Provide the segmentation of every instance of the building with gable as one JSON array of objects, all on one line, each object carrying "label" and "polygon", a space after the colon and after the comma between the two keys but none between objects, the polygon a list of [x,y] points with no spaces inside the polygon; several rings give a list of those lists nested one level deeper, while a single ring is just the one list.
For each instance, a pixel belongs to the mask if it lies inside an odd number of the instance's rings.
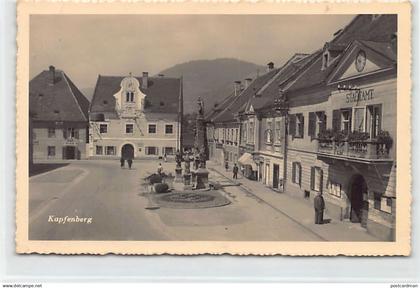
[{"label": "building with gable", "polygon": [[[270,62],[267,66],[267,71],[255,79],[247,78],[243,83],[240,81],[235,81],[234,86],[234,92],[230,95],[207,116],[207,127],[210,159],[222,164],[228,163],[229,167],[239,162],[239,158],[247,148],[248,143],[241,142],[241,137],[243,138],[246,131],[242,129],[238,114],[251,97],[252,98],[258,90],[266,84],[276,73],[278,69],[274,68],[274,64]],[[256,167],[255,162],[250,159],[243,158],[241,162],[246,166],[247,170],[246,174],[251,178],[254,178],[256,174]]]},{"label": "building with gable", "polygon": [[56,69],[51,65],[48,70],[43,71],[32,79],[29,83],[30,136],[29,147],[30,161],[68,159],[82,159],[86,158],[86,144],[88,140],[88,116],[89,102],[70,79],[63,71]]},{"label": "building with gable", "polygon": [[302,71],[298,77],[285,87],[284,91],[288,104],[287,173],[285,191],[295,196],[310,200],[319,192],[323,193],[328,215],[336,219],[358,223],[370,233],[384,240],[394,240],[394,235],[396,194],[395,189],[396,149],[397,49],[397,17],[393,15],[358,15],[348,26],[336,33],[334,39],[327,43],[309,66]]},{"label": "building with gable", "polygon": [[281,68],[254,80],[252,88],[226,99],[222,107],[218,107],[210,115],[210,133],[221,153],[216,153],[216,158],[229,159],[226,155],[230,141],[230,128],[239,127],[239,143],[234,142],[238,157],[237,161],[246,167],[244,175],[257,180],[278,191],[283,191],[310,203],[319,191],[324,196],[327,214],[337,221],[350,221],[356,223],[381,240],[395,240],[396,169],[397,39],[397,15],[357,15],[346,27],[336,32],[332,40],[310,55],[296,54]]},{"label": "building with gable", "polygon": [[155,158],[174,155],[181,146],[182,96],[182,79],[165,77],[161,75],[157,77],[149,77],[148,72],[143,72],[142,77],[126,76],[98,76],[94,94],[90,108],[90,134],[89,156],[93,158],[111,159],[123,157],[127,159],[140,158]]},{"label": "building with gable", "polygon": [[312,62],[317,53],[309,55],[307,54],[297,53],[290,58],[281,68],[277,70],[276,74],[259,89],[246,103],[238,113],[242,129],[241,147],[245,147],[242,154],[242,159],[251,159],[255,162],[256,168],[256,174],[253,178],[261,182],[265,185],[279,191],[283,191],[285,175],[285,134],[286,134],[284,113],[276,109],[279,93],[301,70]]}]

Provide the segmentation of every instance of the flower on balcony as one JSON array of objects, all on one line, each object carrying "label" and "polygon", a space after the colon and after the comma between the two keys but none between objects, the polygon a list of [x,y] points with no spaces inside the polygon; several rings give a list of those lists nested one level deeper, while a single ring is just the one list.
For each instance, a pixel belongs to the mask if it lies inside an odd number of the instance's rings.
[{"label": "flower on balcony", "polygon": [[347,140],[347,134],[343,131],[335,131],[332,129],[326,129],[318,134],[318,140],[324,141],[328,141],[343,142]]},{"label": "flower on balcony", "polygon": [[381,130],[378,134],[376,138],[375,137],[375,141],[381,144],[384,144],[388,150],[390,149],[393,143],[393,140],[388,131]]},{"label": "flower on balcony", "polygon": [[332,141],[334,136],[334,131],[331,129],[327,129],[319,133],[318,134],[318,140],[323,141]]},{"label": "flower on balcony", "polygon": [[347,140],[350,142],[363,142],[369,139],[370,137],[369,133],[365,132],[355,131],[351,131],[347,136]]}]

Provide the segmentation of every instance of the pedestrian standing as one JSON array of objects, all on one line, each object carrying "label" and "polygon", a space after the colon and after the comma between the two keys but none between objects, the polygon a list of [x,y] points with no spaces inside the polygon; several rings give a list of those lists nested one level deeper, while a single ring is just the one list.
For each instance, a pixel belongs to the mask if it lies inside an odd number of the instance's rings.
[{"label": "pedestrian standing", "polygon": [[131,169],[133,160],[131,158],[127,160],[127,161],[129,168],[130,169]]},{"label": "pedestrian standing", "polygon": [[164,162],[167,162],[167,155],[165,151],[164,156]]},{"label": "pedestrian standing", "polygon": [[325,202],[321,192],[318,192],[315,198],[314,199],[315,219],[315,224],[323,224],[323,215],[325,207]]},{"label": "pedestrian standing", "polygon": [[225,161],[225,165],[226,173],[228,171],[229,167],[228,161]]},{"label": "pedestrian standing", "polygon": [[235,162],[233,169],[233,179],[238,179],[238,171],[239,169],[236,163]]},{"label": "pedestrian standing", "polygon": [[120,160],[120,164],[121,168],[124,168],[125,166],[125,159],[121,156]]},{"label": "pedestrian standing", "polygon": [[163,167],[162,167],[161,163],[159,163],[157,171],[158,174],[161,175],[163,171]]}]

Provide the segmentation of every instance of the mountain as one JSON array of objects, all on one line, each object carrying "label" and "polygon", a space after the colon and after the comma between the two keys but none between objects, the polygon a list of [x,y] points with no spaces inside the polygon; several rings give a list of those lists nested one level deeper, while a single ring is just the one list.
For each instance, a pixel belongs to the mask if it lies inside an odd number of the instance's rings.
[{"label": "mountain", "polygon": [[170,68],[164,70],[159,73],[170,77],[178,77],[183,76],[184,100],[184,114],[195,112],[198,97],[201,97],[204,103],[205,111],[217,103],[219,103],[233,91],[233,82],[237,80],[243,80],[248,77],[254,78],[259,73],[264,72],[266,68],[252,63],[230,58],[221,58],[212,60],[196,60],[176,65]]}]

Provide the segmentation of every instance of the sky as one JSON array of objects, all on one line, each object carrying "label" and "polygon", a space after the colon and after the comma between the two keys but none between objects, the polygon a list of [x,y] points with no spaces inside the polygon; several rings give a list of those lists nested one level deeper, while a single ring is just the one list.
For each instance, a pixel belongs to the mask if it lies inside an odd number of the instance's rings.
[{"label": "sky", "polygon": [[30,21],[30,75],[31,79],[51,65],[64,71],[80,89],[94,88],[98,75],[128,75],[131,71],[135,76],[147,71],[152,75],[177,64],[200,59],[234,58],[265,66],[270,60],[280,67],[293,53],[309,53],[321,48],[325,42],[331,40],[334,33],[348,24],[355,15],[32,15]]}]

